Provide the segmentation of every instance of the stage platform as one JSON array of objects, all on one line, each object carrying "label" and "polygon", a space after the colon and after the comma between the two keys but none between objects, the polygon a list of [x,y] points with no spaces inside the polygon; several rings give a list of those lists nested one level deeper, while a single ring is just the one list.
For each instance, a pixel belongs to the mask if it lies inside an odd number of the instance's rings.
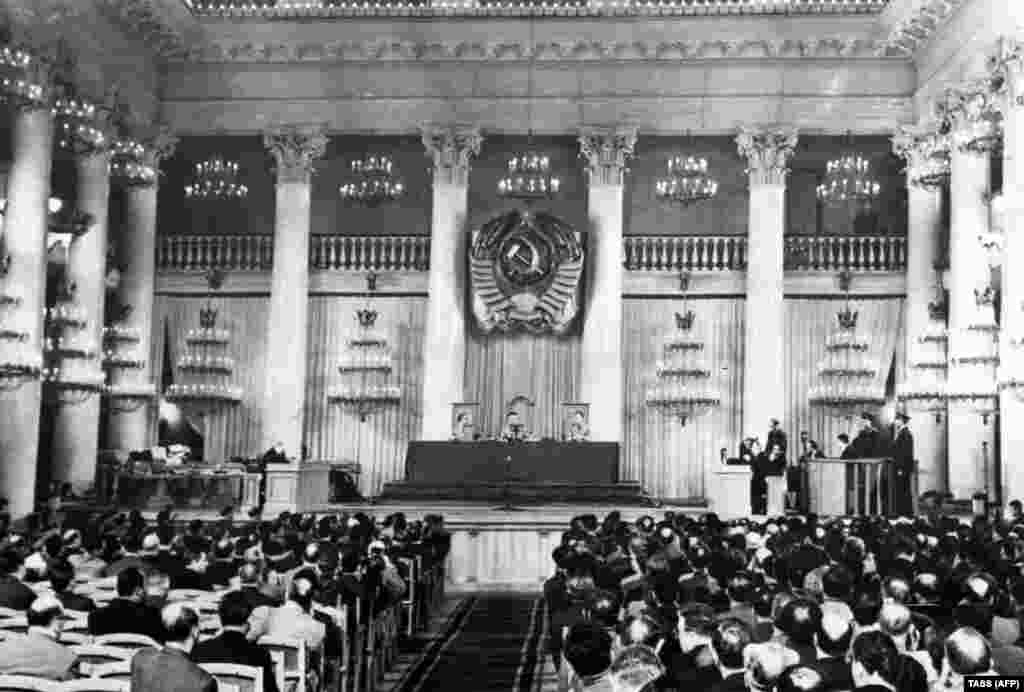
[{"label": "stage platform", "polygon": [[[699,516],[708,511],[706,506],[667,504],[655,508],[647,505],[605,504],[595,505],[556,503],[519,508],[509,511],[485,504],[447,501],[429,502],[395,502],[336,503],[308,507],[306,511],[319,513],[364,512],[380,519],[392,513],[402,512],[412,519],[431,513],[444,516],[446,526],[452,537],[452,547],[446,568],[447,589],[458,592],[491,590],[536,592],[553,572],[551,553],[558,544],[571,519],[579,514],[592,513],[602,518],[611,511],[618,510],[625,521],[634,521],[645,514],[658,518],[667,510]],[[196,518],[213,521],[220,519],[218,513],[207,510],[182,510],[174,515],[178,522],[186,522]],[[155,513],[143,512],[147,519],[155,519]]]}]

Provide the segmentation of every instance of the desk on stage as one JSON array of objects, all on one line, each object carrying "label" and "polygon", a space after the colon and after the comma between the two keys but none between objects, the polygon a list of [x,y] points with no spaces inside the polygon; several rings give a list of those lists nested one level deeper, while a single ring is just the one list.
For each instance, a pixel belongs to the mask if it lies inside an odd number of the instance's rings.
[{"label": "desk on stage", "polygon": [[406,480],[412,482],[449,483],[490,483],[508,480],[519,482],[614,483],[618,482],[619,444],[612,442],[566,442],[550,441],[507,443],[496,441],[456,442],[422,442],[410,442],[406,457]]},{"label": "desk on stage", "polygon": [[103,485],[106,490],[104,500],[118,507],[145,510],[159,510],[170,504],[177,509],[189,509],[220,510],[230,505],[239,510],[247,510],[259,503],[260,475],[233,469],[218,471],[213,468],[194,466],[176,471],[132,471],[111,468],[100,471],[108,475]]},{"label": "desk on stage", "polygon": [[448,442],[417,441],[410,443],[407,450],[404,480],[386,484],[381,497],[391,500],[415,501],[436,499],[493,501],[504,499],[519,502],[608,502],[635,503],[648,501],[638,482],[619,480],[619,444],[604,442],[569,442],[547,441],[508,443],[498,441]]},{"label": "desk on stage", "polygon": [[890,458],[841,459],[837,458],[809,459],[807,473],[810,511],[822,515],[836,515],[850,513],[860,515],[886,515],[892,506],[890,494],[892,485],[887,480]]}]

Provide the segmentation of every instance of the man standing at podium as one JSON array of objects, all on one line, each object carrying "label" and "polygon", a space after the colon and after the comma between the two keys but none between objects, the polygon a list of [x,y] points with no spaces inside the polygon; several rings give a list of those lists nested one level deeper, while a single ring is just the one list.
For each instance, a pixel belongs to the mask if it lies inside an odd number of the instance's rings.
[{"label": "man standing at podium", "polygon": [[895,418],[895,430],[892,449],[893,467],[893,511],[900,515],[911,515],[913,511],[913,503],[912,480],[915,467],[914,456],[914,438],[908,426],[910,418],[906,413],[898,412]]}]

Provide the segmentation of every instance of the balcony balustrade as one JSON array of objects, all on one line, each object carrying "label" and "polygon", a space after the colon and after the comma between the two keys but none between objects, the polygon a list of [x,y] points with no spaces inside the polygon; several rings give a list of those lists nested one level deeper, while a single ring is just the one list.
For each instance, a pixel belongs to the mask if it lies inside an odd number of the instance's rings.
[{"label": "balcony balustrade", "polygon": [[[624,267],[629,271],[744,271],[747,265],[747,242],[744,236],[631,235],[624,238],[623,251]],[[906,268],[906,238],[901,236],[787,236],[785,240],[785,269],[794,271],[900,272]],[[319,271],[426,271],[429,267],[430,239],[426,236],[378,236],[316,235],[310,241],[310,267]],[[273,263],[273,238],[268,236],[222,235],[169,235],[158,238],[157,269],[164,272],[220,270],[231,271],[268,271]]]}]

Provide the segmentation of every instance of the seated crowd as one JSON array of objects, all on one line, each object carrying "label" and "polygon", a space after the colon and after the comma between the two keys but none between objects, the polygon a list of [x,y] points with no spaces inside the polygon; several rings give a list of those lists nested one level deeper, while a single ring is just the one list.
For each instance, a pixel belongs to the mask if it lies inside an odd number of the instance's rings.
[{"label": "seated crowd", "polygon": [[311,676],[312,690],[335,678],[342,652],[362,624],[412,599],[411,594],[423,584],[422,573],[440,570],[451,544],[440,515],[413,521],[398,513],[379,523],[365,514],[315,516],[284,513],[273,521],[235,526],[228,512],[220,522],[191,521],[184,530],[178,530],[166,510],[150,525],[139,514],[94,516],[76,526],[30,526],[19,532],[0,519],[0,674],[31,676],[61,681],[89,675],[63,631],[74,617],[82,620],[81,645],[108,635],[143,635],[162,647],[139,650],[131,659],[132,690],[215,690],[214,678],[198,664],[231,663],[263,669],[263,692],[280,692],[274,665],[262,641],[303,642],[311,660],[323,661],[324,681]]},{"label": "seated crowd", "polygon": [[751,521],[722,522],[713,514],[697,518],[666,512],[660,522],[648,515],[628,524],[615,511],[601,521],[594,514],[576,517],[553,553],[557,573],[543,587],[550,620],[549,650],[559,670],[559,689],[580,692],[647,692],[671,690],[814,692],[853,690],[927,692],[963,689],[964,675],[1024,675],[1021,618],[1024,613],[1024,524],[1019,515],[995,522],[987,519],[847,517],[826,520],[810,515]]}]

